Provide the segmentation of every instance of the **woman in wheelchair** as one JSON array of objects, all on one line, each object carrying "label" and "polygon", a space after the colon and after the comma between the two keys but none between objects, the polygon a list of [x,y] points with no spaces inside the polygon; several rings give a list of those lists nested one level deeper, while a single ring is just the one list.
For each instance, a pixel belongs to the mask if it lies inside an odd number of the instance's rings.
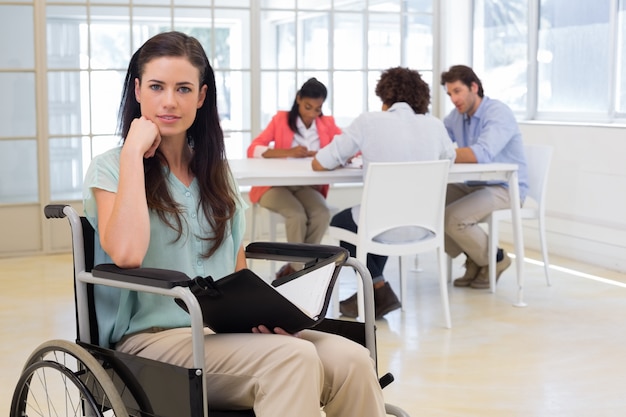
[{"label": "woman in wheelchair", "polygon": [[[119,115],[119,128],[124,144],[93,158],[84,182],[84,207],[86,216],[96,231],[96,263],[112,262],[122,267],[149,267],[179,270],[190,276],[223,276],[246,267],[242,243],[245,226],[245,207],[229,169],[217,106],[215,77],[204,50],[197,40],[182,33],[170,32],[151,37],[133,56],[126,75]],[[221,408],[253,408],[257,416],[283,416],[320,417],[320,405],[328,416],[385,416],[383,396],[368,349],[343,337],[311,330],[290,336],[280,329],[268,329],[260,324],[248,334],[215,334],[205,328],[206,376],[209,404]],[[186,367],[192,365],[192,348],[189,316],[171,298],[95,286],[96,310],[101,344],[125,352]]]}]

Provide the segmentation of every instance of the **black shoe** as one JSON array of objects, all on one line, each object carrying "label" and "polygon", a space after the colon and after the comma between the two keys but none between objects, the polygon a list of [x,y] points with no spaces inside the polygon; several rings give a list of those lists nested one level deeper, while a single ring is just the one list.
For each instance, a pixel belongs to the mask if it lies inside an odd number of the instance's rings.
[{"label": "black shoe", "polygon": [[[383,286],[374,289],[375,313],[375,318],[379,319],[388,313],[401,307],[401,304],[388,282],[385,282]],[[346,299],[340,302],[340,312],[344,317],[356,318],[358,315],[357,294],[356,293]]]},{"label": "black shoe", "polygon": [[375,312],[375,318],[379,319],[388,313],[394,310],[401,308],[401,304],[396,295],[393,291],[388,282],[385,282],[383,286],[378,288],[374,288]]}]

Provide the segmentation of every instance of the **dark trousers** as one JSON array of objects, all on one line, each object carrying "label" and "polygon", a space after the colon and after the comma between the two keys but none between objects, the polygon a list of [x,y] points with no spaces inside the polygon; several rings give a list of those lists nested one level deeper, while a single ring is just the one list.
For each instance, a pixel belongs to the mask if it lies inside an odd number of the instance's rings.
[{"label": "dark trousers", "polygon": [[[371,274],[373,279],[375,282],[383,280],[383,271],[388,257],[374,254],[367,253],[367,263],[366,265]],[[358,229],[357,225],[354,221],[352,215],[351,208],[348,208],[334,215],[331,220],[330,225],[337,227],[356,233]],[[356,246],[340,240],[340,246],[347,249],[352,257],[356,257]]]}]

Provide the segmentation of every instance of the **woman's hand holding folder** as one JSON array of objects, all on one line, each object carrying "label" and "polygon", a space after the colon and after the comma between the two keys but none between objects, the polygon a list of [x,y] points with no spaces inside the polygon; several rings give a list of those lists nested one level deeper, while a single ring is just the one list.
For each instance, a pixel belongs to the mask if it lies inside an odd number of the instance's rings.
[{"label": "woman's hand holding folder", "polygon": [[252,328],[252,333],[265,334],[277,334],[289,336],[298,337],[298,333],[292,334],[279,327],[274,327],[273,331],[264,325],[259,325],[259,326]]}]

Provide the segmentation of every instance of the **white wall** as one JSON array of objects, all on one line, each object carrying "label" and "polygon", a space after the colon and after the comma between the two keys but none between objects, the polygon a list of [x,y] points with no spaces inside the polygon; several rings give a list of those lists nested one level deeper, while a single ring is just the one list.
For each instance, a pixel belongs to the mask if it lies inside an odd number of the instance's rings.
[{"label": "white wall", "polygon": [[[520,123],[525,143],[534,144],[545,144],[554,146],[554,154],[548,182],[547,199],[547,236],[549,252],[621,272],[626,272],[626,165],[623,160],[626,153],[626,127],[612,126],[566,125],[538,123]],[[524,227],[524,236],[527,247],[538,249],[538,241],[534,228]]]}]

